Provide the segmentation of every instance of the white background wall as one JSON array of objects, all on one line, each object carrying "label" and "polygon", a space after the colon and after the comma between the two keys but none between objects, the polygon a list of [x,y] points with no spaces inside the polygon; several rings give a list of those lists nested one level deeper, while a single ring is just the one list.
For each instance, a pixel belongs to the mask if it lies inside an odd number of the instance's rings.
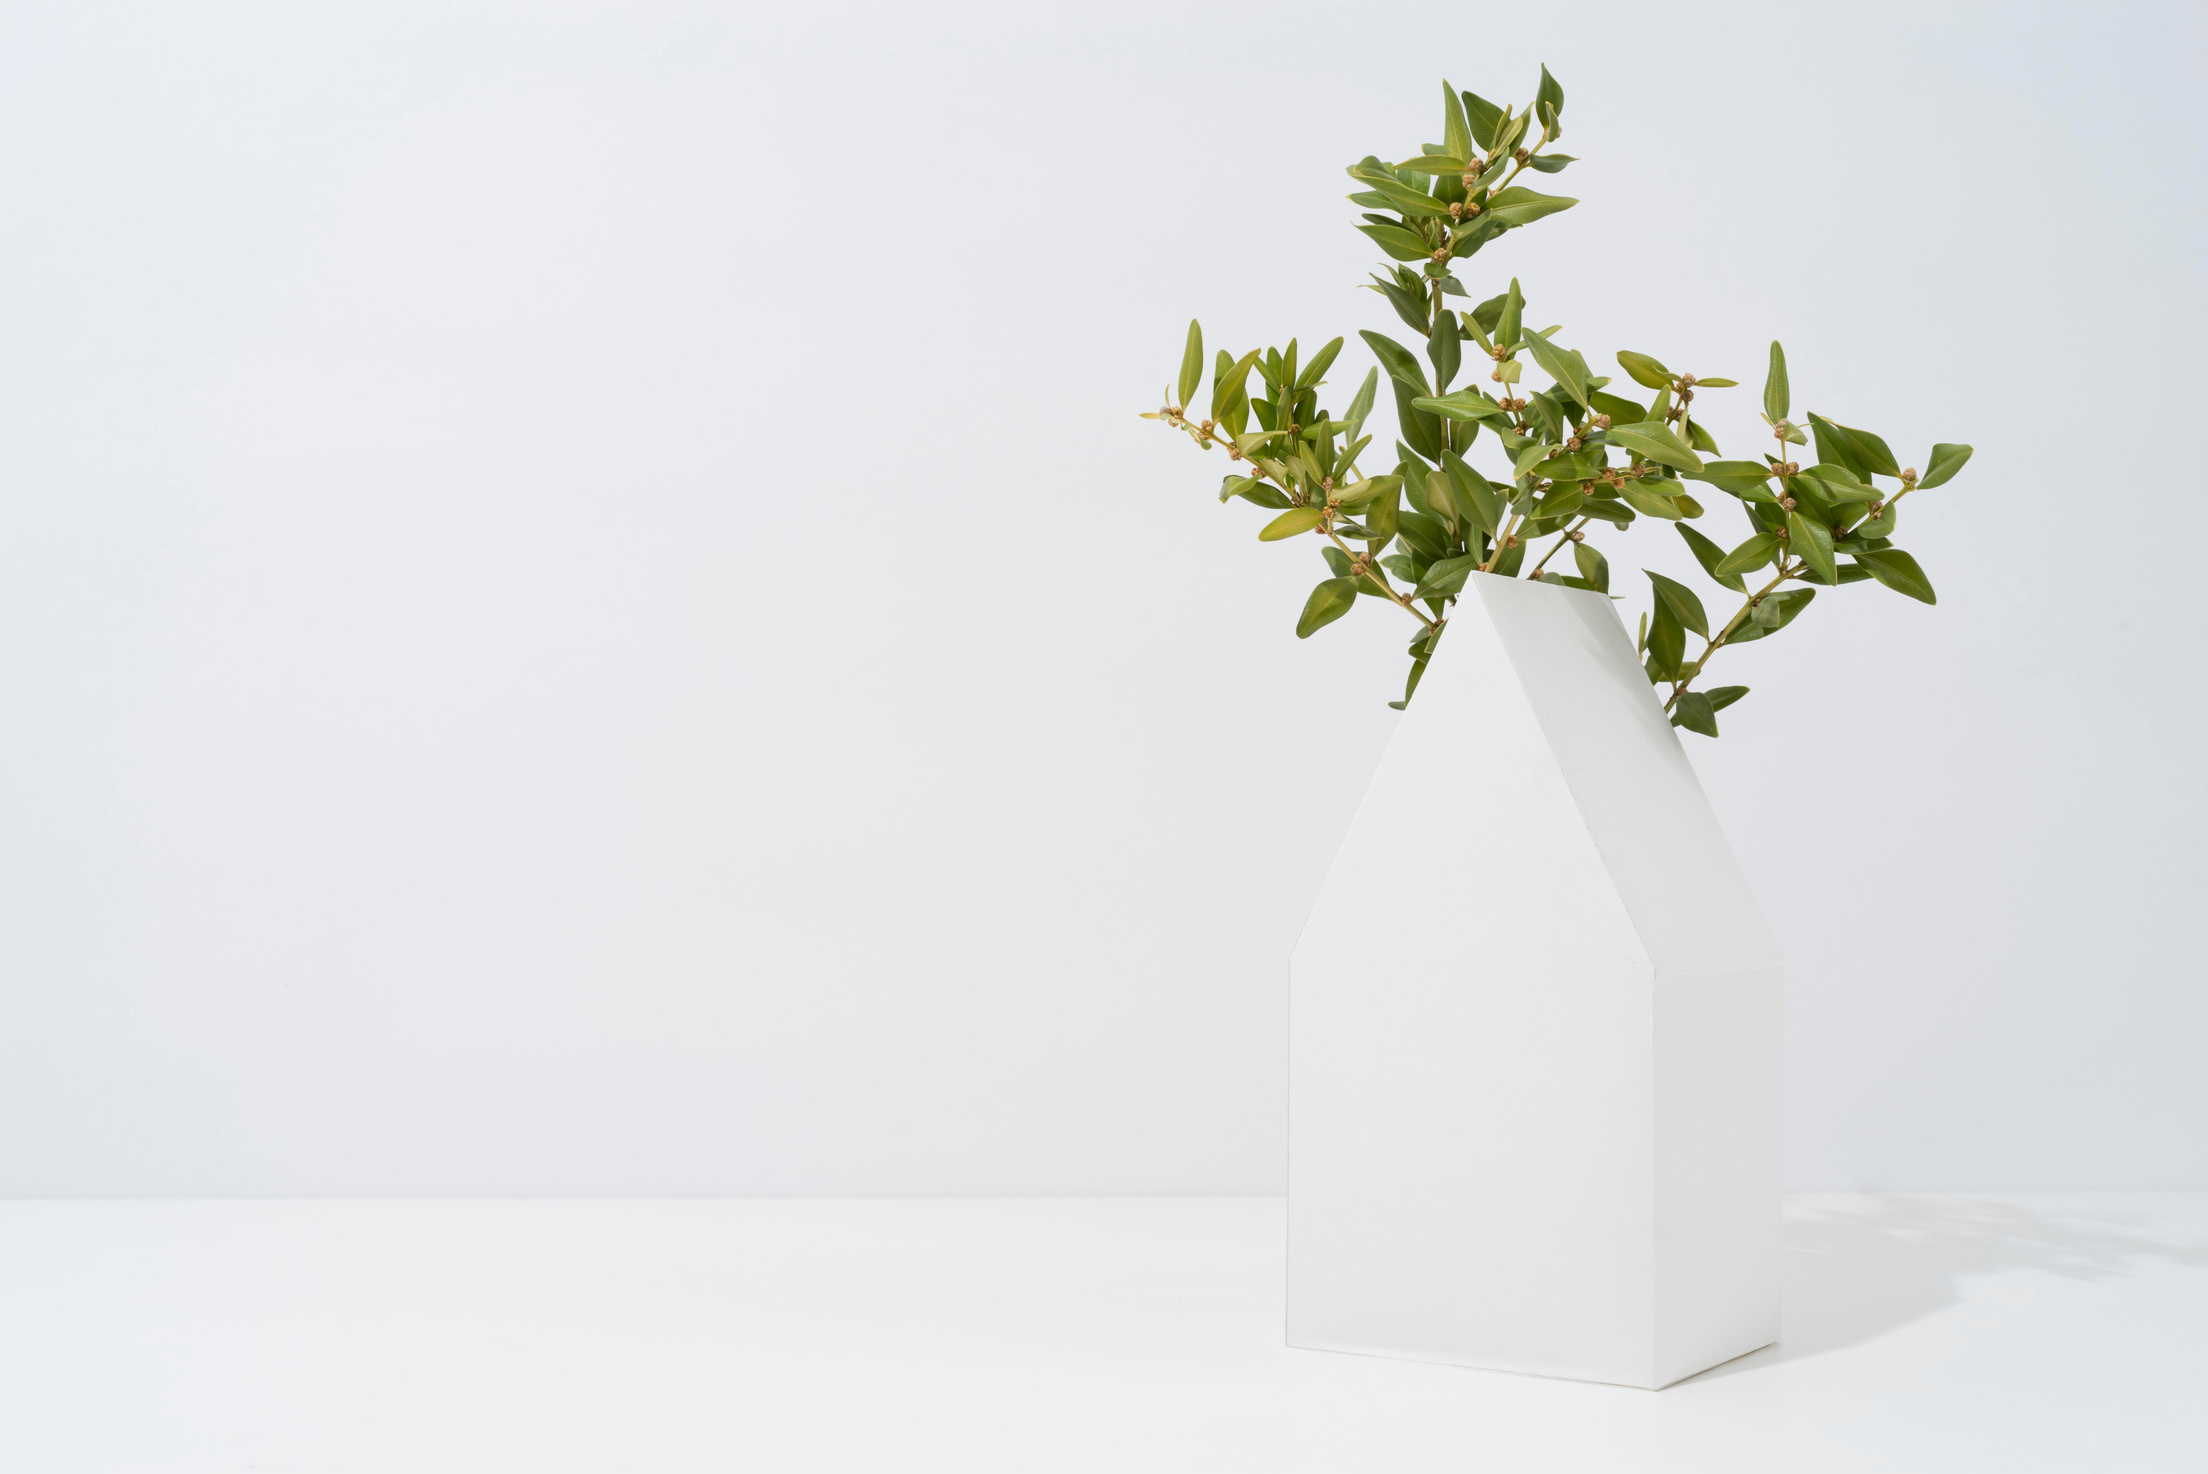
[{"label": "white background wall", "polygon": [[[1393,720],[1405,630],[1372,606],[1305,643],[1290,634],[1316,554],[1254,543],[1255,512],[1213,503],[1219,468],[1144,421],[1196,312],[1217,346],[1387,328],[1341,166],[1438,136],[1438,79],[1523,101],[1545,59],[1564,83],[1573,211],[1489,248],[1468,273],[1482,296],[1511,274],[1596,362],[1623,346],[1757,384],[1768,339],[1789,345],[1798,403],[1879,429],[1917,464],[1935,438],[1979,447],[1960,481],[1911,501],[1905,533],[1941,589],[1939,609],[1852,587],[1734,667],[1757,691],[1694,756],[1790,952],[1789,1176],[1801,1188],[2208,1186],[2197,497],[2203,155],[2195,7],[1150,6],[109,7],[9,7],[0,49],[0,1193],[1269,1192],[1281,1181],[1284,953]],[[1709,416],[1736,455],[1756,430],[1752,386]],[[1683,566],[1669,534],[1638,531],[1615,565]]]}]

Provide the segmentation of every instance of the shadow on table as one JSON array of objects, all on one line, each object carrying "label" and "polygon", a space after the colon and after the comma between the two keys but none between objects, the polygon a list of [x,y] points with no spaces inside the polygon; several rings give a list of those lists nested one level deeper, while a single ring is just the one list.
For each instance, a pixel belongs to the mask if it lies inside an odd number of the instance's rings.
[{"label": "shadow on table", "polygon": [[1966,1278],[2018,1268],[2032,1268],[2082,1281],[2118,1279],[2148,1261],[2208,1268],[2208,1240],[2180,1241],[2143,1214],[2077,1209],[2050,1212],[2013,1201],[1897,1195],[1791,1206],[1787,1220],[1782,1342],[1703,1373],[1696,1382],[1854,1346],[1959,1303]]}]

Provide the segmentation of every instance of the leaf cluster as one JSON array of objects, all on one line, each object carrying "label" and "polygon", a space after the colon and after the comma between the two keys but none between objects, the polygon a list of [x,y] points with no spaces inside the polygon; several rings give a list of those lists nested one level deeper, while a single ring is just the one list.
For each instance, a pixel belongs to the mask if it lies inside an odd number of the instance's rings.
[{"label": "leaf cluster", "polygon": [[[1558,173],[1575,160],[1548,149],[1562,134],[1563,90],[1545,67],[1531,103],[1502,107],[1445,83],[1441,140],[1392,165],[1371,154],[1349,168],[1361,230],[1392,259],[1368,284],[1412,333],[1411,345],[1375,330],[1358,333],[1377,361],[1339,416],[1322,406],[1321,391],[1345,341],[1339,336],[1300,362],[1298,344],[1214,356],[1207,412],[1194,409],[1207,370],[1201,326],[1191,321],[1176,384],[1151,415],[1233,462],[1218,495],[1270,510],[1261,541],[1318,537],[1327,575],[1310,592],[1295,628],[1302,638],[1347,615],[1363,597],[1400,606],[1418,621],[1401,708],[1409,702],[1470,576],[1523,577],[1612,596],[1609,560],[1588,539],[1594,523],[1618,533],[1648,519],[1673,524],[1707,577],[1742,600],[1729,619],[1714,622],[1694,588],[1648,570],[1650,609],[1639,618],[1637,648],[1675,726],[1716,737],[1716,714],[1747,694],[1746,686],[1696,686],[1716,651],[1778,634],[1826,587],[1869,581],[1929,604],[1937,597],[1916,558],[1893,544],[1901,500],[1952,479],[1973,453],[1969,445],[1935,444],[1922,471],[1900,465],[1882,437],[1811,412],[1795,420],[1784,350],[1771,343],[1761,413],[1773,447],[1750,459],[1726,459],[1694,406],[1699,392],[1737,387],[1736,380],[1675,372],[1654,356],[1628,349],[1614,356],[1630,386],[1599,372],[1552,327],[1532,327],[1520,281],[1474,305],[1455,268],[1493,239],[1577,204],[1515,184],[1522,172]],[[1748,536],[1728,546],[1693,525],[1708,514],[1695,489],[1736,502]],[[1395,437],[1376,452],[1369,423],[1383,377],[1393,400]],[[1803,466],[1794,448],[1814,447],[1815,462]]]}]

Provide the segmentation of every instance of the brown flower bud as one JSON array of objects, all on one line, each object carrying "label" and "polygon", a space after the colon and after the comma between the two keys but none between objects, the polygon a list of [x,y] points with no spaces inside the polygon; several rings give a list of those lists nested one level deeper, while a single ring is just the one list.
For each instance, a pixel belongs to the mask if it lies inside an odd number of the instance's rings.
[{"label": "brown flower bud", "polygon": [[1512,157],[1515,162],[1522,165],[1531,157],[1527,148],[1520,146],[1513,150]]},{"label": "brown flower bud", "polygon": [[1796,500],[1790,496],[1781,498],[1781,505],[1783,509],[1790,511],[1795,510],[1797,506]]},{"label": "brown flower bud", "polygon": [[1580,543],[1585,541],[1585,534],[1583,530],[1579,529],[1572,529],[1568,535],[1570,540],[1575,543]]},{"label": "brown flower bud", "polygon": [[1516,534],[1506,534],[1503,545],[1506,549],[1519,546],[1519,539]]},{"label": "brown flower bud", "polygon": [[1904,487],[1913,487],[1919,478],[1919,473],[1915,468],[1911,467],[1903,470],[1900,478],[1903,483]]},{"label": "brown flower bud", "polygon": [[1595,417],[1593,422],[1596,428],[1606,430],[1612,426],[1612,417],[1607,414],[1600,414]]},{"label": "brown flower bud", "polygon": [[1691,388],[1697,381],[1695,376],[1691,374],[1681,374],[1678,379],[1679,386],[1683,389]]}]

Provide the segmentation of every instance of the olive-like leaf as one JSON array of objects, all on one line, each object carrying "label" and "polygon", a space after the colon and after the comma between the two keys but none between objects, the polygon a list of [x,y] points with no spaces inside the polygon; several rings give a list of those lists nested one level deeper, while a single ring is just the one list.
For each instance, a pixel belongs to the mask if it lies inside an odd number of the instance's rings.
[{"label": "olive-like leaf", "polygon": [[1578,199],[1544,195],[1516,185],[1490,196],[1487,212],[1507,226],[1520,226],[1570,208],[1579,203]]},{"label": "olive-like leaf", "polygon": [[1356,580],[1344,576],[1321,581],[1312,591],[1297,623],[1296,632],[1298,638],[1308,638],[1312,633],[1346,614],[1354,605],[1356,597]]},{"label": "olive-like leaf", "polygon": [[1316,388],[1322,383],[1323,376],[1340,352],[1344,344],[1344,338],[1336,337],[1317,351],[1295,380],[1294,388],[1299,392]]},{"label": "olive-like leaf", "polygon": [[1690,690],[1681,694],[1674,705],[1671,725],[1714,738],[1719,735],[1714,705],[1710,697],[1704,693]]},{"label": "olive-like leaf", "polygon": [[1660,362],[1650,356],[1628,350],[1622,350],[1615,355],[1619,363],[1636,382],[1653,389],[1664,389],[1671,385],[1673,376]]},{"label": "olive-like leaf", "polygon": [[1670,430],[1655,421],[1626,426],[1614,425],[1605,433],[1609,441],[1649,460],[1689,473],[1701,471],[1702,463],[1695,453]]},{"label": "olive-like leaf", "polygon": [[1737,592],[1745,592],[1744,584],[1738,573],[1724,571],[1721,566],[1726,552],[1705,535],[1681,521],[1676,528],[1706,573],[1721,584]]},{"label": "olive-like leaf", "polygon": [[1749,693],[1750,688],[1743,685],[1731,685],[1709,689],[1706,695],[1713,710],[1723,710]]},{"label": "olive-like leaf", "polygon": [[1422,261],[1431,258],[1431,250],[1422,239],[1401,226],[1366,223],[1356,227],[1366,234],[1393,259],[1404,261]]},{"label": "olive-like leaf", "polygon": [[1627,505],[1642,514],[1673,521],[1681,520],[1685,513],[1669,496],[1660,496],[1646,490],[1636,483],[1628,482],[1620,489],[1620,495]]},{"label": "olive-like leaf", "polygon": [[1178,405],[1184,408],[1190,404],[1197,389],[1201,383],[1204,364],[1202,332],[1198,320],[1192,319],[1189,326],[1183,358],[1178,377]]},{"label": "olive-like leaf", "polygon": [[1474,145],[1468,117],[1461,96],[1445,79],[1443,83],[1445,111],[1444,120],[1443,153],[1464,159],[1471,158]]},{"label": "olive-like leaf", "polygon": [[1774,423],[1786,419],[1790,406],[1790,390],[1783,348],[1777,340],[1773,340],[1770,349],[1769,367],[1763,394],[1764,413]]},{"label": "olive-like leaf", "polygon": [[1973,447],[1967,444],[1954,444],[1940,443],[1933,446],[1926,470],[1916,484],[1919,490],[1943,484],[1961,470],[1973,453]]},{"label": "olive-like leaf", "polygon": [[1477,554],[1441,559],[1430,565],[1414,591],[1414,597],[1422,599],[1445,597],[1460,592],[1469,574],[1477,570],[1483,560]]},{"label": "olive-like leaf", "polygon": [[1739,576],[1769,564],[1779,547],[1779,539],[1772,533],[1760,533],[1745,541],[1719,559],[1712,571],[1714,576],[1731,576],[1735,588],[1743,587]]},{"label": "olive-like leaf", "polygon": [[1595,591],[1607,592],[1609,587],[1609,571],[1606,559],[1601,552],[1587,542],[1573,543],[1573,557],[1581,575]]},{"label": "olive-like leaf", "polygon": [[1837,570],[1829,530],[1820,523],[1806,519],[1799,510],[1786,513],[1788,536],[1788,551],[1801,560],[1826,584],[1837,583]]},{"label": "olive-like leaf", "polygon": [[1858,552],[1855,556],[1857,564],[1865,569],[1884,586],[1928,604],[1937,604],[1936,595],[1925,574],[1914,558],[1904,550],[1890,549]]},{"label": "olive-like leaf", "polygon": [[1259,533],[1259,541],[1282,540],[1311,530],[1319,526],[1325,515],[1324,508],[1306,506],[1292,508],[1269,522]]},{"label": "olive-like leaf", "polygon": [[1686,629],[1690,629],[1705,639],[1710,638],[1706,613],[1698,595],[1685,585],[1651,570],[1644,569],[1662,602]]},{"label": "olive-like leaf", "polygon": [[1402,483],[1401,478],[1392,474],[1367,478],[1343,488],[1337,488],[1337,495],[1341,505],[1346,508],[1357,508],[1390,491],[1398,490]]}]

